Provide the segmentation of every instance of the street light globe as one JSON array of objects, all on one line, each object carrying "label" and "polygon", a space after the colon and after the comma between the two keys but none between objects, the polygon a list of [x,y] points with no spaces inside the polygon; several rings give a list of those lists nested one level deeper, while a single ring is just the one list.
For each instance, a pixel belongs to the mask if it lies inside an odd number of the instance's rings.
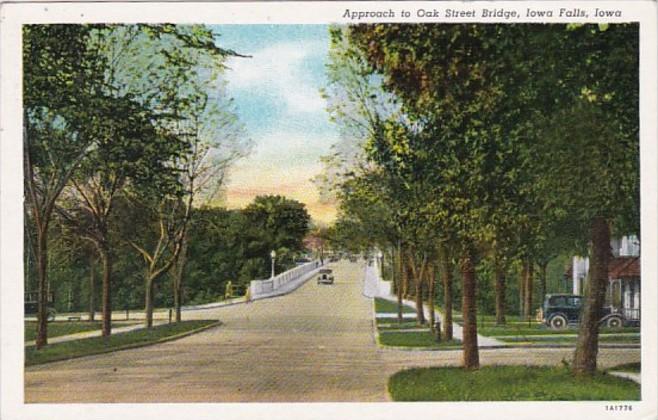
[{"label": "street light globe", "polygon": [[379,259],[380,257],[380,260],[383,256],[383,254],[381,250],[379,250],[377,255]]},{"label": "street light globe", "polygon": [[270,255],[273,260],[276,256],[276,253],[273,249],[270,254]]}]

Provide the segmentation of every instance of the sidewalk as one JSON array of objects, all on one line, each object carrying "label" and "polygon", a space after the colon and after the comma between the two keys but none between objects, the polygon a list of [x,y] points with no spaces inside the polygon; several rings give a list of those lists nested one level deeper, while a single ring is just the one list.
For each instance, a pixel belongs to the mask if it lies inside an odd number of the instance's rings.
[{"label": "sidewalk", "polygon": [[[383,283],[375,266],[366,266],[364,282],[364,296],[372,298],[378,297],[392,302],[397,303],[397,296],[390,294],[387,295],[380,293],[380,290],[386,290],[387,286],[383,286],[378,283]],[[511,344],[489,337],[478,335],[478,348],[496,347],[495,348],[508,346]],[[463,335],[463,328],[458,324],[453,322],[453,337],[462,341]],[[415,308],[415,302],[405,299],[402,304]],[[435,317],[444,320],[443,316],[439,311],[435,309]],[[427,307],[424,308],[426,318],[429,318],[429,311]]]},{"label": "sidewalk", "polygon": [[[78,333],[48,338],[48,344],[53,344],[70,341],[83,339],[87,338],[98,337],[102,335],[102,329],[97,329],[99,330],[86,331]],[[144,323],[138,323],[136,324],[122,327],[112,328],[112,334],[122,333],[145,328]],[[25,347],[35,345],[35,340],[25,341]],[[168,323],[165,321],[158,321],[154,320],[153,326],[161,325]]]}]

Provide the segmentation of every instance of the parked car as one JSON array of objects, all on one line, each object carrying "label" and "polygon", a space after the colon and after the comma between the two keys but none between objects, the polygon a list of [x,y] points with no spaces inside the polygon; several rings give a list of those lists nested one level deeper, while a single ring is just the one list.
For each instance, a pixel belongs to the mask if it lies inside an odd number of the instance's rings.
[{"label": "parked car", "polygon": [[[38,311],[38,299],[39,293],[35,291],[30,292],[25,292],[24,301],[24,315],[36,315]],[[49,321],[55,321],[56,311],[54,307],[54,295],[51,291],[48,295],[47,319]]]},{"label": "parked car", "polygon": [[[570,325],[578,324],[580,320],[583,303],[583,297],[578,295],[568,294],[548,294],[545,297],[542,307],[539,311],[538,319],[552,329],[562,329],[566,328]],[[625,326],[627,323],[622,313],[615,308],[611,307],[604,307],[599,315],[601,325],[616,328]]]},{"label": "parked car", "polygon": [[334,282],[334,277],[331,269],[320,269],[318,273],[317,282],[317,284],[333,284]]}]

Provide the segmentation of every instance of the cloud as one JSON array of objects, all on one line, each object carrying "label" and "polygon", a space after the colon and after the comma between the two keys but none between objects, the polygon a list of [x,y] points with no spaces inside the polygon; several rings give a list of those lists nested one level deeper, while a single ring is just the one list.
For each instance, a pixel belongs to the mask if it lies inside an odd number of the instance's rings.
[{"label": "cloud", "polygon": [[253,137],[258,146],[252,154],[245,161],[249,161],[260,164],[265,163],[279,165],[286,168],[292,167],[300,164],[317,163],[320,157],[327,154],[330,151],[331,145],[338,141],[338,135],[333,133],[319,133],[296,131],[279,131],[280,127],[272,127],[272,131],[267,131]]},{"label": "cloud", "polygon": [[228,65],[231,70],[226,73],[229,88],[237,94],[246,93],[250,95],[273,97],[285,106],[285,113],[290,114],[324,112],[325,102],[319,93],[316,80],[323,75],[316,74],[317,69],[313,69],[314,59],[327,53],[327,46],[325,42],[316,40],[301,40],[294,42],[280,42],[250,53],[251,58],[231,58]]}]

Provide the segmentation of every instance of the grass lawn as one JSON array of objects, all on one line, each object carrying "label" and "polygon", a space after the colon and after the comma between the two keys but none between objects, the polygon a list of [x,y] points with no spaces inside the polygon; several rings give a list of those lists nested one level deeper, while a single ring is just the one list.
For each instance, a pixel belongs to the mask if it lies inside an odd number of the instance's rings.
[{"label": "grass lawn", "polygon": [[632,381],[615,377],[601,372],[590,378],[578,378],[573,376],[569,370],[563,367],[492,366],[487,366],[475,371],[467,371],[461,368],[420,368],[401,371],[389,377],[388,388],[394,401],[542,401],[617,400],[621,401],[640,400],[640,385]]},{"label": "grass lawn", "polygon": [[407,332],[384,332],[380,331],[379,340],[382,345],[405,347],[439,348],[461,348],[461,343],[459,340],[443,341],[437,343],[435,338],[429,331]]},{"label": "grass lawn", "polygon": [[[398,307],[396,302],[392,302],[388,300],[380,298],[375,298],[375,311],[378,313],[397,313]],[[403,305],[403,313],[415,313],[415,309],[409,306]]]},{"label": "grass lawn", "polygon": [[[48,337],[54,337],[101,329],[102,322],[94,322],[62,321],[48,322]],[[33,321],[26,321],[24,325],[25,337],[26,341],[36,340],[36,333],[37,323]]]},{"label": "grass lawn", "polygon": [[194,330],[218,322],[214,320],[196,320],[194,321],[185,321],[178,323],[166,324],[154,327],[150,330],[142,329],[113,335],[107,338],[101,337],[96,337],[70,341],[48,345],[38,351],[33,345],[25,348],[25,366],[96,354],[128,348],[135,346],[155,343],[159,340]]},{"label": "grass lawn", "polygon": [[[576,343],[577,335],[567,336],[557,336],[543,335],[545,336],[507,337],[499,339],[502,341],[512,343],[526,342],[527,343],[542,343],[547,344],[554,343],[558,344],[571,343]],[[609,334],[599,336],[599,342],[601,343],[640,344],[640,335],[619,335]]]},{"label": "grass lawn", "polygon": [[[517,335],[521,336],[536,335],[572,334],[577,335],[579,330],[576,328],[569,328],[561,330],[557,330],[551,329],[540,323],[536,323],[528,326],[527,322],[520,322],[518,323],[509,323],[503,326],[489,325],[485,323],[482,327],[478,322],[478,334],[486,336],[498,336]],[[605,327],[600,329],[600,333],[639,333],[640,329],[632,327],[622,328],[611,328]]]},{"label": "grass lawn", "polygon": [[641,364],[640,362],[636,362],[634,363],[628,363],[620,365],[615,366],[608,369],[606,370],[611,371],[616,371],[629,372],[640,373],[641,371]]}]

